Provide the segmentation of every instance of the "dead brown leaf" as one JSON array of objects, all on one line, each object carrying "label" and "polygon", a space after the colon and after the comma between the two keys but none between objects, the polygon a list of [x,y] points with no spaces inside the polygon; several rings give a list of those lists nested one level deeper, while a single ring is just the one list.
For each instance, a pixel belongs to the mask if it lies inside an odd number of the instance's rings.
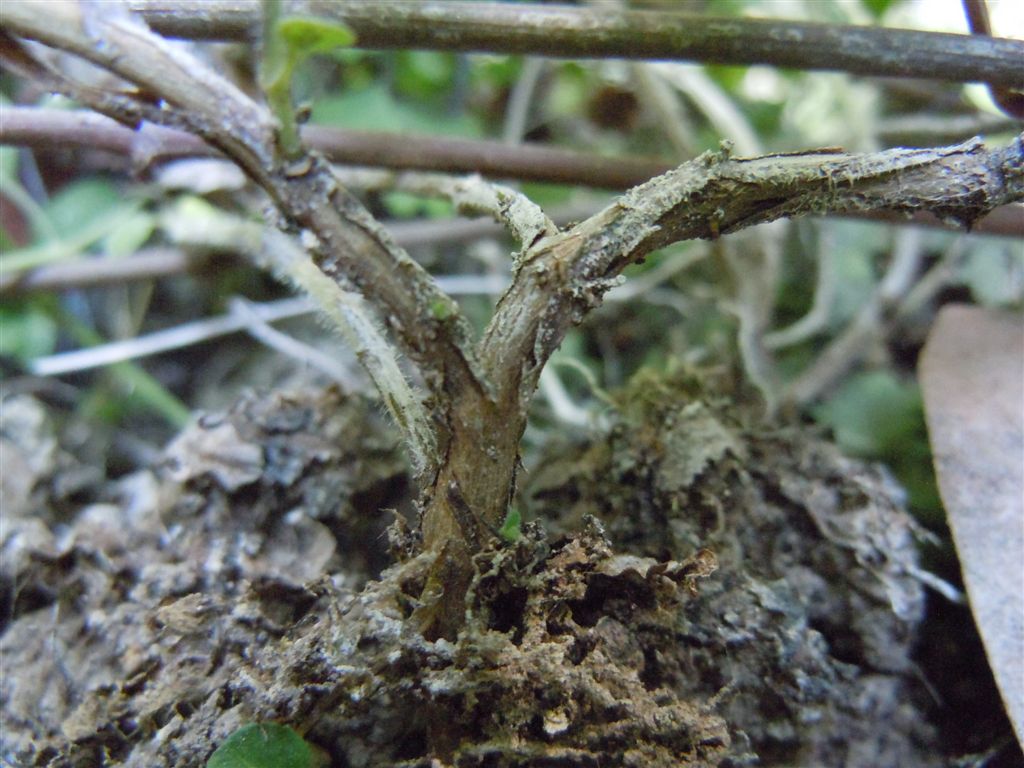
[{"label": "dead brown leaf", "polygon": [[1024,743],[1024,324],[1020,317],[976,307],[954,306],[944,308],[931,332],[919,366],[929,433],[940,490],[959,557],[970,603],[991,666],[1019,742]]}]

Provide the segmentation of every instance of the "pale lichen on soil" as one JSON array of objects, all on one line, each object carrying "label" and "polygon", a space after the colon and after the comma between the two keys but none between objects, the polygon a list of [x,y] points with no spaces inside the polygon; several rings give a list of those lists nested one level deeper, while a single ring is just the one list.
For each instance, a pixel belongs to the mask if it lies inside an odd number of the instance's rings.
[{"label": "pale lichen on soil", "polygon": [[572,442],[552,443],[519,495],[529,520],[516,543],[496,543],[475,556],[464,627],[456,640],[426,640],[412,621],[430,564],[404,532],[381,507],[408,508],[409,487],[398,442],[365,402],[328,390],[245,398],[228,413],[202,419],[168,447],[163,465],[111,482],[92,477],[88,505],[62,495],[57,477],[76,468],[37,401],[22,397],[4,403],[3,572],[2,757],[21,765],[201,766],[215,746],[243,723],[268,720],[292,724],[340,766],[541,766],[940,765],[909,654],[924,610],[911,524],[887,478],[799,429],[766,428],[728,406],[707,399],[692,382],[643,376],[622,394],[610,428]]}]

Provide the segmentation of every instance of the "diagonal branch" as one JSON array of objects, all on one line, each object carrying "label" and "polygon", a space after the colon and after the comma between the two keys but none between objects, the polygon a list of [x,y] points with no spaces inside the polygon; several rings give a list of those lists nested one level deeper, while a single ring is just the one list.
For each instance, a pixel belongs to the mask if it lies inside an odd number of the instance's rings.
[{"label": "diagonal branch", "polygon": [[[295,9],[343,22],[356,32],[361,47],[389,49],[411,48],[542,55],[560,58],[613,58],[688,61],[741,65],[764,64],[810,70],[844,71],[862,75],[939,79],[956,82],[986,82],[1017,89],[1024,87],[1024,70],[1018,65],[1024,56],[1024,41],[884,28],[744,18],[715,18],[675,12],[578,8],[539,4],[464,2],[410,2],[406,0],[308,0],[291,4]],[[131,0],[153,28],[166,35],[195,39],[250,40],[260,23],[258,0]]]},{"label": "diagonal branch", "polygon": [[[131,17],[102,13],[84,20],[76,4],[49,4],[44,15],[36,2],[10,0],[3,5],[2,30],[6,36],[13,34],[81,57],[157,97],[158,106],[140,111],[123,99],[111,100],[108,94],[76,82],[51,68],[50,74],[62,91],[115,119],[135,127],[142,118],[185,126],[233,160],[270,195],[287,220],[283,225],[308,230],[317,266],[346,289],[355,289],[377,308],[405,353],[416,363],[433,393],[448,397],[485,396],[486,385],[479,379],[472,363],[469,327],[457,308],[428,274],[397,245],[352,195],[341,187],[327,163],[313,155],[300,164],[286,162],[277,147],[274,123],[268,111],[174,44],[161,39]],[[443,305],[443,314],[431,309]]]},{"label": "diagonal branch", "polygon": [[[627,192],[609,207],[566,232],[542,240],[522,254],[512,286],[503,297],[480,345],[481,359],[491,379],[516,388],[520,406],[524,409],[536,386],[541,368],[571,326],[597,305],[625,267],[658,248],[683,239],[708,239],[777,218],[829,212],[860,212],[883,209],[908,213],[925,210],[968,226],[997,205],[1024,199],[1024,134],[1006,147],[989,151],[977,139],[951,147],[920,150],[896,149],[865,155],[831,154],[773,155],[757,158],[731,158],[727,152],[705,155]],[[498,397],[513,396],[505,390]]]},{"label": "diagonal branch", "polygon": [[434,194],[439,194],[449,199],[461,214],[486,214],[503,224],[514,238],[525,248],[545,236],[554,235],[559,229],[540,207],[520,192],[505,186],[486,182],[478,175],[457,179],[445,175],[407,174],[407,178],[423,180],[421,190]]}]

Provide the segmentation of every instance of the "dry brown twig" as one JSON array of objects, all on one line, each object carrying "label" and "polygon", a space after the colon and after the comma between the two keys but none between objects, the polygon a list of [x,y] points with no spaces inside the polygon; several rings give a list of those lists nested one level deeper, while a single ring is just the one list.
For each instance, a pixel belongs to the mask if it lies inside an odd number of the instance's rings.
[{"label": "dry brown twig", "polygon": [[[301,133],[308,146],[332,162],[349,166],[369,166],[397,171],[423,171],[456,174],[477,173],[486,178],[565,183],[619,191],[643,183],[674,168],[667,160],[637,157],[615,157],[528,144],[509,145],[502,142],[404,134],[352,131],[321,126],[305,126]],[[216,150],[189,132],[145,124],[136,131],[96,112],[0,105],[0,143],[24,146],[43,151],[78,149],[103,150],[126,159],[137,173],[162,163],[188,158],[221,156]],[[1024,206],[1015,204],[998,207],[973,225],[974,232],[1012,237],[1024,237]],[[897,224],[904,222],[925,226],[949,226],[924,209],[905,216],[880,209],[861,212],[835,213]],[[977,128],[989,127],[974,120]],[[958,133],[955,124],[948,132]]]},{"label": "dry brown twig", "polygon": [[[1024,136],[1003,148],[987,149],[978,141],[925,150],[891,150],[865,155],[825,152],[737,159],[726,149],[704,155],[628,191],[603,210],[571,228],[558,229],[537,207],[517,194],[474,181],[458,194],[475,195],[475,207],[493,210],[523,243],[513,266],[513,280],[481,338],[475,342],[456,305],[341,185],[328,164],[312,153],[290,161],[281,150],[271,113],[183,50],[150,31],[139,20],[94,6],[88,19],[75,4],[52,4],[41,14],[37,3],[9,0],[3,9],[3,60],[128,126],[157,123],[187,130],[221,151],[268,193],[280,212],[282,228],[303,233],[303,242],[318,269],[347,292],[356,290],[376,311],[397,347],[418,369],[427,388],[434,455],[426,457],[421,478],[424,547],[439,553],[433,580],[424,593],[443,592],[446,598],[420,618],[428,634],[451,634],[462,621],[458,595],[468,582],[468,555],[484,546],[504,517],[515,480],[519,446],[541,370],[570,327],[600,303],[624,269],[656,249],[681,240],[714,238],[766,221],[808,214],[886,209],[905,213],[926,210],[968,225],[997,206],[1024,197]],[[113,90],[74,80],[50,65],[44,53],[23,43],[30,40],[79,57],[130,83],[130,89]]]},{"label": "dry brown twig", "polygon": [[[364,47],[386,49],[409,48],[527,54],[566,58],[610,58],[707,62],[742,65],[763,64],[809,70],[843,71],[864,75],[944,79],[954,82],[984,82],[1024,89],[1024,76],[1018,64],[1024,52],[1022,41],[994,38],[986,42],[970,36],[878,27],[812,23],[773,19],[715,18],[672,11],[630,10],[611,12],[607,9],[537,4],[501,4],[455,0],[415,3],[404,0],[297,0],[289,4],[295,11],[340,21],[353,29]],[[259,31],[261,10],[259,0],[131,0],[131,4],[155,30],[166,36],[200,40],[253,41]]]}]

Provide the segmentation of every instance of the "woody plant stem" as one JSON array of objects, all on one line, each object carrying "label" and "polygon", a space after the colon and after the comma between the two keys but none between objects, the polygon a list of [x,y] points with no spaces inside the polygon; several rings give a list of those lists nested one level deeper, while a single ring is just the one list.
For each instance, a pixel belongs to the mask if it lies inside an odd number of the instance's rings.
[{"label": "woody plant stem", "polygon": [[[597,306],[624,269],[656,249],[680,240],[717,237],[763,221],[811,213],[926,210],[968,225],[998,205],[1024,198],[1024,147],[1021,136],[1004,148],[987,149],[977,140],[950,147],[856,155],[828,152],[738,159],[725,150],[700,157],[630,190],[601,212],[566,230],[557,229],[532,203],[507,191],[495,191],[488,206],[522,240],[511,283],[481,338],[475,342],[458,307],[392,239],[336,178],[327,163],[310,151],[292,160],[281,151],[275,124],[268,110],[179,48],[169,44],[135,19],[113,15],[83,19],[77,4],[47,3],[45,15],[36,2],[7,0],[2,17],[3,60],[128,126],[156,123],[186,129],[230,157],[276,203],[284,229],[308,233],[305,242],[319,270],[348,289],[358,291],[374,307],[402,353],[416,366],[427,388],[436,452],[421,475],[423,547],[442,553],[438,577],[452,594],[466,578],[466,557],[484,546],[504,517],[511,496],[528,407],[543,366],[570,328]],[[137,92],[104,90],[70,80],[19,41],[32,40],[81,57],[129,82]],[[441,623],[459,623],[457,607]]]}]

